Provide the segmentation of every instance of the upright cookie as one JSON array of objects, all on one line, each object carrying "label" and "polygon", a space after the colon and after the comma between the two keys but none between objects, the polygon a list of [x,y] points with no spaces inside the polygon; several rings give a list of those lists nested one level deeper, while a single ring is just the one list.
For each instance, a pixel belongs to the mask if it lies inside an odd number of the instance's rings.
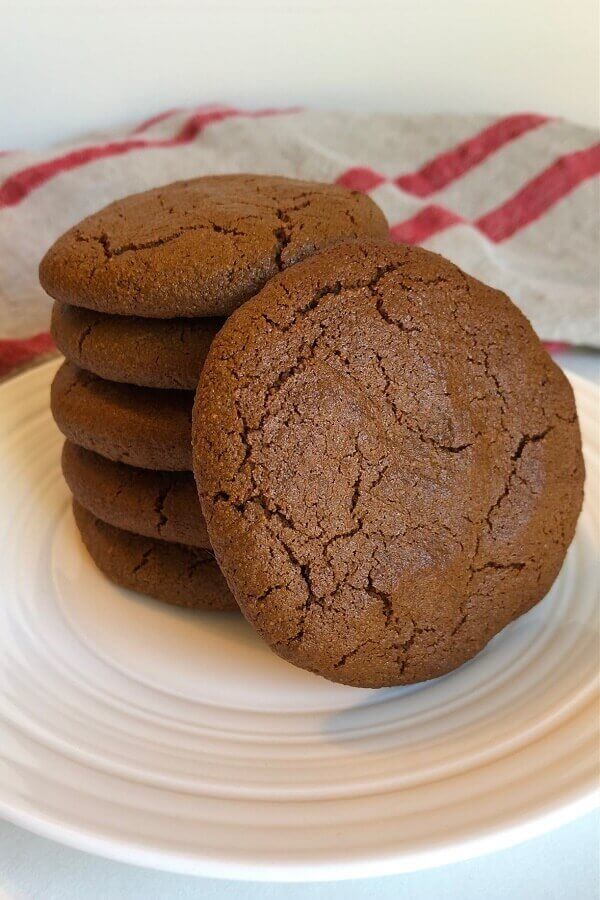
[{"label": "upright cookie", "polygon": [[104,380],[66,361],[58,370],[51,387],[51,410],[57,425],[68,440],[116,461],[143,468],[176,471],[191,470],[190,434],[193,393],[188,391],[164,390],[138,387]]},{"label": "upright cookie", "polygon": [[66,440],[62,454],[62,469],[65,480],[75,499],[96,517],[120,529],[163,540],[209,549],[210,545],[203,516],[199,504],[195,483],[191,472],[170,472],[142,469],[110,460]]},{"label": "upright cookie", "polygon": [[163,318],[183,316],[225,316],[259,290],[275,274],[323,247],[360,237],[385,237],[388,224],[378,207],[368,197],[335,185],[300,181],[279,177],[252,175],[220,175],[182,181],[117,201],[68,230],[49,250],[40,264],[40,282],[49,295],[60,301],[108,313]]},{"label": "upright cookie", "polygon": [[145,537],[121,530],[103,522],[74,501],[73,510],[76,522],[84,543],[98,568],[114,582],[122,586],[170,604],[189,608],[220,611],[236,609],[236,604],[217,565],[213,556],[209,551]]},{"label": "upright cookie", "polygon": [[105,379],[148,387],[195,390],[201,368],[213,338],[223,323],[223,319],[152,319],[129,316],[114,316],[56,302],[53,307],[51,333],[57,346],[69,361]]},{"label": "upright cookie", "polygon": [[441,257],[418,248],[362,242],[326,250],[277,277],[227,321],[211,347],[200,380],[193,424],[194,470],[215,555],[244,614],[276,652],[298,666],[347,684],[371,687],[415,682],[447,673],[477,653],[497,632],[540,600],[553,584],[573,535],[582,500],[583,470],[580,436],[571,385],[545,351],[528,322],[505,295],[478,282]]}]

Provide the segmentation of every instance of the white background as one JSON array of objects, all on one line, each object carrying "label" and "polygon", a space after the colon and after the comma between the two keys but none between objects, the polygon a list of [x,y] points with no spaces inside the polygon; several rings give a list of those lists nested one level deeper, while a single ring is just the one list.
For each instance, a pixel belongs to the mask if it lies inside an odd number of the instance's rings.
[{"label": "white background", "polygon": [[252,107],[263,105],[301,105],[415,112],[493,112],[533,111],[560,115],[588,125],[598,122],[598,0],[195,0],[0,0],[0,149],[41,145],[87,131],[130,122],[174,105],[225,102]]},{"label": "white background", "polygon": [[[599,122],[598,0],[267,0],[173,0],[169,1],[51,0],[44,2],[0,0],[0,149],[40,146],[85,132],[136,121],[167,107],[219,101],[248,107],[300,105],[404,112],[507,112],[529,110],[558,115],[592,126]],[[598,816],[590,816],[545,837],[491,857],[399,878],[332,886],[244,886],[154,873],[87,857],[0,822],[0,900],[49,900],[139,898],[246,897],[282,900],[348,898],[491,898],[578,900],[598,897]],[[587,366],[598,381],[597,360],[586,359]]]}]

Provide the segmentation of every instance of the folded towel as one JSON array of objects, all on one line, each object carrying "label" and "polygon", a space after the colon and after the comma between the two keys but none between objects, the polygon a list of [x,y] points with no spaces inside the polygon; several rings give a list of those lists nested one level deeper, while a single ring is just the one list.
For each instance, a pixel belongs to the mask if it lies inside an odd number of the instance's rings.
[{"label": "folded towel", "polygon": [[599,187],[600,145],[597,134],[589,129],[535,114],[515,114],[501,119],[479,116],[412,116],[288,110],[245,111],[214,106],[161,113],[132,130],[96,135],[45,151],[0,154],[0,375],[52,348],[47,332],[51,304],[37,282],[37,265],[45,250],[67,227],[116,198],[178,179],[213,173],[240,172],[274,173],[309,179],[339,182],[355,190],[368,192],[387,214],[394,241],[418,243],[443,254],[477,277],[506,291],[523,310],[544,340],[600,347],[599,294]]}]

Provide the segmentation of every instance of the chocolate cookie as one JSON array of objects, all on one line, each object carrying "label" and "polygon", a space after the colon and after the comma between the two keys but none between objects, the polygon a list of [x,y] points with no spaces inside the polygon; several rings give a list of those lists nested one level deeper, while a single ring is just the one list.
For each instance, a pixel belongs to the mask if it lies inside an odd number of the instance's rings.
[{"label": "chocolate cookie", "polygon": [[566,378],[549,357],[528,322],[504,294],[473,279],[442,257],[418,248],[364,241],[326,250],[277,277],[230,318],[212,344],[200,379],[193,423],[194,468],[211,543],[228,583],[247,618],[281,657],[332,680],[365,687],[404,684],[443,675],[476,654],[497,632],[540,600],[553,584],[573,535],[582,500],[583,470],[580,435],[572,391]]},{"label": "chocolate cookie", "polygon": [[118,528],[158,539],[209,549],[210,545],[193,478],[191,472],[167,472],[136,468],[123,463],[115,462],[67,441],[64,445],[62,455],[62,469],[65,480],[75,499],[96,517]]},{"label": "chocolate cookie", "polygon": [[183,181],[122,199],[87,218],[64,234],[45,255],[40,267],[40,282],[49,295],[60,301],[108,313],[165,318],[181,316],[225,316],[260,289],[270,277],[321,248],[357,237],[384,237],[387,233],[387,222],[378,207],[368,197],[335,185],[300,181],[279,177],[251,175],[221,175]]},{"label": "chocolate cookie", "polygon": [[156,388],[195,389],[200,371],[211,342],[224,320],[211,318],[197,319],[152,319],[129,316],[113,316],[57,302],[53,306],[51,333],[57,346],[67,359],[81,367],[109,380]]},{"label": "chocolate cookie", "polygon": [[114,460],[143,468],[178,471],[191,469],[190,428],[193,393],[188,391],[164,390],[144,388],[107,381],[66,362],[58,370],[51,387],[51,408],[55,421],[62,432],[70,441]]},{"label": "chocolate cookie", "polygon": [[236,610],[236,604],[210,551],[142,536],[118,529],[100,520],[74,501],[73,510],[76,522],[84,543],[98,568],[115,583],[173,605],[206,610]]}]

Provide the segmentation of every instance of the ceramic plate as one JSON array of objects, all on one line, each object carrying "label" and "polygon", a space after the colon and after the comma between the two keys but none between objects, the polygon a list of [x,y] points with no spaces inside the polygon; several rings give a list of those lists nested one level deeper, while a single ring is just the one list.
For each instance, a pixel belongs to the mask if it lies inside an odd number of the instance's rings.
[{"label": "ceramic plate", "polygon": [[78,536],[59,467],[61,439],[48,410],[48,387],[57,364],[52,362],[0,386],[0,812],[15,823],[79,848],[138,864],[203,875],[270,880],[302,880],[353,877],[398,872],[449,862],[512,844],[566,821],[591,808],[596,800],[598,753],[599,424],[597,390],[573,377],[584,437],[587,469],[586,502],[575,540],[556,584],[542,603],[495,638],[478,657],[450,675],[419,686],[372,691],[336,685],[296,669],[274,656],[238,615],[193,613],[170,608],[114,586],[94,568]]}]

